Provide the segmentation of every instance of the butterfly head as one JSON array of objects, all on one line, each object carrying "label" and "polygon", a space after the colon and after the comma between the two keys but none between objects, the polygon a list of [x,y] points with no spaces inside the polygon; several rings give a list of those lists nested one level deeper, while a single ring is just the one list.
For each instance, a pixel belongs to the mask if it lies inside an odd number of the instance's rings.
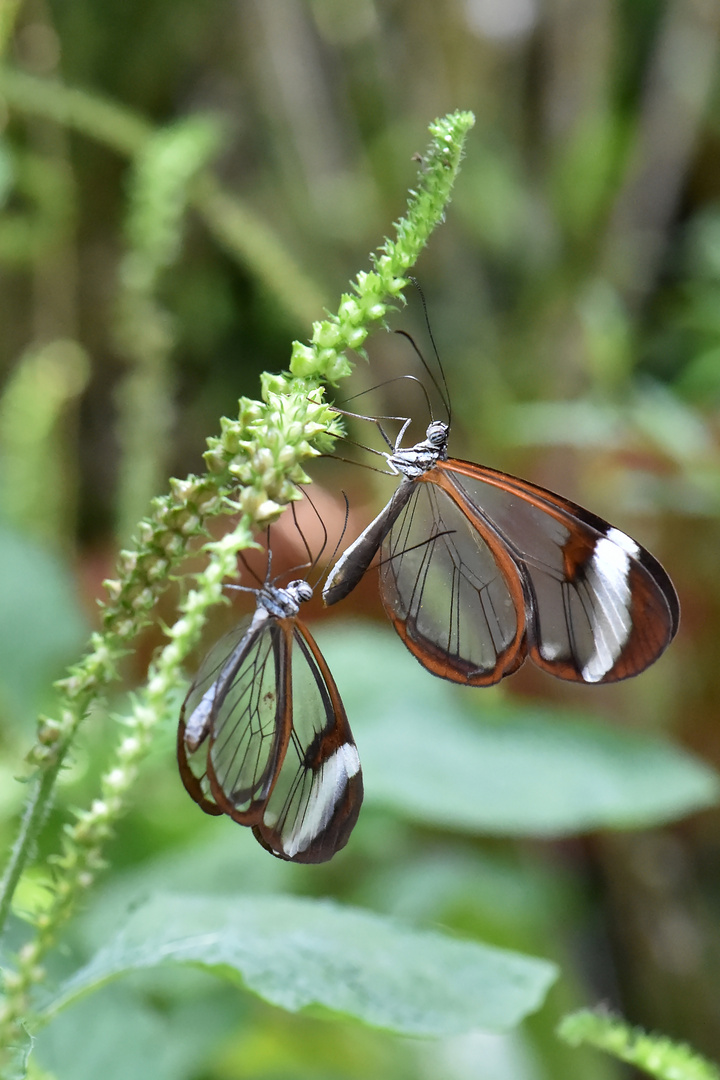
[{"label": "butterfly head", "polygon": [[300,579],[289,582],[286,588],[281,588],[267,584],[257,592],[258,606],[272,615],[280,618],[293,617],[297,615],[301,604],[312,598],[313,590],[307,581]]},{"label": "butterfly head", "polygon": [[447,445],[449,428],[447,423],[440,421],[433,421],[428,427],[426,431],[426,441],[432,447],[440,452],[439,456],[444,459],[447,455]]},{"label": "butterfly head", "polygon": [[295,600],[298,605],[311,599],[313,595],[313,588],[305,579],[299,579],[290,582],[284,591]]}]

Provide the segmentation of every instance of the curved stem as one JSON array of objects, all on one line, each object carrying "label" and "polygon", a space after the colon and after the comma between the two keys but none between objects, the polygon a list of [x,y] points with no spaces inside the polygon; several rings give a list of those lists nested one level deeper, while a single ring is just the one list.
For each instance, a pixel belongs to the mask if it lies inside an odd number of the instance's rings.
[{"label": "curved stem", "polygon": [[27,802],[20,826],[19,832],[12,849],[9,860],[0,882],[0,933],[4,927],[10,913],[13,896],[23,870],[29,858],[38,833],[47,812],[49,801],[61,763],[61,758],[56,767],[42,774],[34,780],[34,790]]},{"label": "curved stem", "polygon": [[320,382],[338,380],[352,370],[345,350],[361,348],[372,327],[382,322],[407,283],[406,275],[444,214],[461,158],[464,139],[474,120],[471,113],[455,113],[431,124],[432,140],[423,161],[417,191],[411,191],[407,213],[397,224],[395,240],[386,240],[372,260],[373,270],[359,273],[350,292],[342,296],[337,314],[315,323],[310,344],[293,343],[289,374],[262,376],[262,401],[241,400],[238,420],[221,420],[221,436],[208,440],[206,476],[170,481],[170,495],[154,500],[150,516],[138,524],[136,550],[121,552],[118,581],[105,582],[111,598],[104,615],[104,632],[92,635],[89,652],[58,688],[62,693],[57,720],[43,720],[30,760],[40,771],[3,884],[0,915],[7,916],[13,892],[48,807],[61,762],[91,701],[116,677],[115,665],[148,617],[171,572],[186,554],[190,540],[203,532],[205,520],[212,514],[238,512],[241,521],[234,533],[210,546],[211,558],[197,590],[191,592],[147,687],[148,703],[138,706],[136,736],[125,737],[118,748],[117,763],[103,778],[101,795],[63,834],[63,853],[55,859],[57,870],[53,903],[36,921],[36,937],[21,949],[17,971],[6,974],[7,1003],[0,1015],[0,1045],[9,1045],[29,1007],[31,989],[45,977],[40,962],[57,935],[57,931],[102,866],[102,846],[124,808],[125,797],[167,689],[181,679],[181,661],[202,625],[207,607],[221,595],[222,583],[234,567],[235,551],[251,542],[253,532],[278,516],[284,506],[297,498],[297,485],[309,482],[301,466],[309,458],[332,448],[332,435],[340,434],[338,415],[324,404]]}]

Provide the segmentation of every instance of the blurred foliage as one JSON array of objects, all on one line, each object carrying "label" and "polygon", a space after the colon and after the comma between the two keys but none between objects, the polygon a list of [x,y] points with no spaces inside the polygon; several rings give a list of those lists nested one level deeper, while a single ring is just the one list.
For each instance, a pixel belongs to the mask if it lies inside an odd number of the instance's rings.
[{"label": "blurred foliage", "polygon": [[622,1060],[632,1063],[645,1073],[660,1080],[673,1080],[678,1076],[686,1077],[690,1080],[720,1080],[720,1071],[708,1061],[693,1052],[690,1047],[630,1026],[602,1011],[581,1010],[566,1017],[558,1030],[559,1035],[574,1046],[586,1042],[609,1051]]},{"label": "blurred foliage", "polygon": [[[206,441],[243,393],[256,397],[259,372],[287,368],[291,338],[305,339],[400,213],[431,118],[454,108],[472,108],[477,118],[448,217],[417,267],[453,400],[452,453],[529,477],[593,508],[649,546],[676,579],[684,612],[679,638],[655,667],[625,686],[577,689],[525,670],[496,690],[450,694],[408,663],[399,643],[359,627],[344,636],[321,630],[366,766],[368,800],[348,848],[323,868],[292,867],[275,862],[232,822],[205,819],[185,796],[175,772],[171,730],[158,742],[111,848],[111,867],[52,972],[60,982],[88,960],[138,901],[161,889],[231,897],[272,893],[327,897],[558,962],[562,973],[542,1009],[511,1035],[463,1034],[431,1045],[277,1009],[206,975],[173,966],[135,974],[66,1011],[39,1037],[39,1061],[59,1077],[142,1074],[172,1078],[379,1077],[462,1080],[614,1080],[625,1074],[609,1059],[559,1043],[553,1029],[564,1011],[602,999],[630,1020],[720,1059],[720,848],[716,810],[660,826],[714,798],[712,776],[696,760],[719,766],[720,618],[720,158],[718,80],[720,6],[698,0],[391,0],[217,0],[201,5],[188,0],[5,0],[0,12],[0,287],[1,656],[3,841],[11,844],[23,787],[13,782],[37,710],[50,708],[50,682],[73,655],[134,516],[167,477],[197,469]],[[117,732],[99,712],[74,753],[18,902],[12,946],[23,939],[22,913],[44,905],[55,836],[73,807],[91,802]],[[315,490],[332,539],[341,533],[345,488],[357,530],[389,488],[386,481],[342,463],[321,462]],[[482,784],[467,803],[453,787],[452,755],[498,753],[497,735],[505,731],[506,805]],[[344,397],[418,368],[406,341],[378,332]],[[366,412],[427,415],[422,397],[393,382],[358,401]],[[420,303],[413,296],[389,327],[406,329],[431,356]],[[382,617],[370,579],[349,602],[344,616]],[[159,631],[125,665],[127,688],[141,681]],[[567,828],[541,829],[569,795],[578,815]],[[353,435],[366,444],[375,434],[359,424]],[[612,806],[593,820],[594,796]],[[666,737],[692,751],[674,756]],[[497,824],[513,811],[514,829]]]}]

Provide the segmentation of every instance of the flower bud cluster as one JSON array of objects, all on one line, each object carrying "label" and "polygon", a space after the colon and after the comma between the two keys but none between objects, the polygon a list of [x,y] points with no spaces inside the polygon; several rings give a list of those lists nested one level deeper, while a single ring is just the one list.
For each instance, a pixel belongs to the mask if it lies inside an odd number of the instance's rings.
[{"label": "flower bud cluster", "polygon": [[241,512],[234,531],[207,546],[208,563],[183,603],[180,617],[168,633],[169,641],[153,666],[147,686],[124,721],[125,729],[114,759],[102,779],[99,796],[65,828],[61,852],[54,860],[56,875],[52,904],[36,918],[37,937],[20,951],[16,973],[7,971],[5,1012],[0,1011],[0,1040],[24,1012],[30,987],[45,976],[40,962],[60,927],[104,864],[101,850],[120,814],[155,726],[171,707],[180,664],[198,641],[209,607],[221,599],[223,581],[237,573],[237,552],[253,544],[253,532],[277,516],[283,505],[297,497],[296,485],[307,482],[302,462],[331,448],[332,436],[341,434],[340,419],[323,400],[320,380],[333,383],[351,371],[345,350],[361,351],[370,327],[383,319],[406,283],[405,275],[443,215],[459,160],[463,139],[473,120],[470,113],[456,113],[432,125],[433,141],[423,164],[418,192],[412,194],[407,218],[397,223],[397,239],[383,244],[370,272],[359,273],[350,293],[343,295],[338,314],[314,324],[310,345],[293,344],[289,375],[266,375],[262,382],[262,401],[240,400],[238,420],[222,420],[220,437],[208,440],[206,476],[171,481],[169,496],[154,500],[150,514],[138,527],[134,548],[120,553],[117,579],[106,583],[108,598],[103,611],[103,632],[92,635],[90,651],[58,686],[63,695],[57,718],[41,718],[38,739],[30,759],[45,775],[23,821],[30,822],[21,836],[8,898],[30,853],[52,791],[52,784],[75,731],[93,700],[116,674],[116,664],[140,628],[145,625],[157,596],[194,537],[204,534],[204,522],[211,514]]},{"label": "flower bud cluster", "polygon": [[328,449],[328,433],[340,433],[338,417],[322,400],[322,390],[311,380],[300,380],[280,375],[264,375],[262,381],[263,401],[255,403],[242,398],[237,423],[224,422],[221,437],[211,442],[205,457],[211,472],[224,470],[234,489],[232,507],[260,527],[277,517],[283,506],[297,497],[296,485],[310,482],[302,467],[303,461]]}]

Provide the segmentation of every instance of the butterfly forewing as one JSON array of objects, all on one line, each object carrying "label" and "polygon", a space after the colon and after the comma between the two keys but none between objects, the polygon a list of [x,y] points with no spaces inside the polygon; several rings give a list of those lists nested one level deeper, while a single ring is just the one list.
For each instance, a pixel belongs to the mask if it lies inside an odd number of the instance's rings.
[{"label": "butterfly forewing", "polygon": [[529,596],[528,651],[534,662],[558,677],[585,682],[610,682],[639,673],[657,658],[675,634],[680,613],[675,590],[661,565],[631,538],[580,507],[525,481],[472,464],[452,459],[441,463],[422,478],[449,495],[480,533],[495,530],[523,574]]},{"label": "butterfly forewing", "polygon": [[414,483],[412,495],[383,543],[380,567],[380,587],[384,606],[405,644],[433,674],[470,685],[486,685],[497,681],[516,667],[524,657],[525,612],[526,600],[522,576],[491,532],[480,533],[467,515],[434,484]]},{"label": "butterfly forewing", "polygon": [[300,862],[318,862],[327,860],[346,843],[359,814],[363,793],[359,759],[343,706],[333,679],[313,638],[303,625],[293,620],[283,620],[292,625],[291,682],[293,707],[291,736],[276,782],[268,799],[260,822],[254,829],[256,837],[278,857]]}]

